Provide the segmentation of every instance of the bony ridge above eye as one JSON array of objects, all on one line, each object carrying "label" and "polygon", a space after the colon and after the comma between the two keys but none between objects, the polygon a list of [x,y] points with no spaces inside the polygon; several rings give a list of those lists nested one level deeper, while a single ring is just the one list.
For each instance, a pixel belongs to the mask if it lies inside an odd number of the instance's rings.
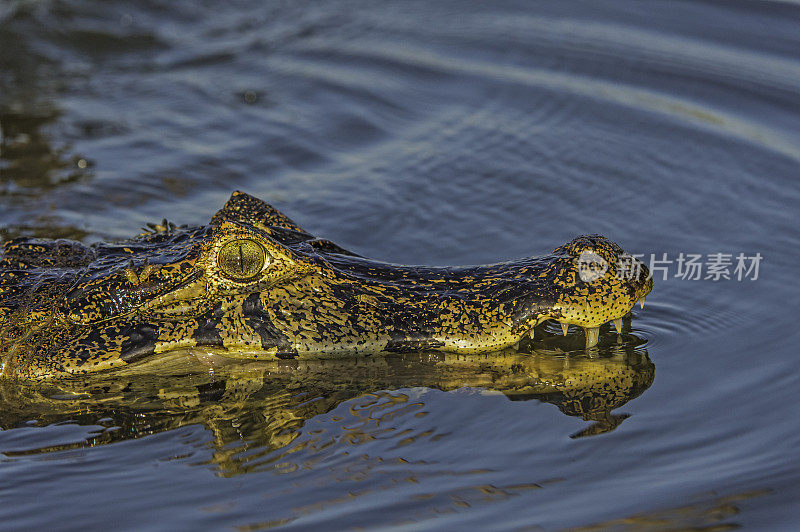
[{"label": "bony ridge above eye", "polygon": [[221,271],[225,276],[237,281],[248,280],[259,274],[268,260],[268,256],[264,247],[256,241],[246,238],[238,238],[225,243],[220,249],[217,256],[217,262]]}]

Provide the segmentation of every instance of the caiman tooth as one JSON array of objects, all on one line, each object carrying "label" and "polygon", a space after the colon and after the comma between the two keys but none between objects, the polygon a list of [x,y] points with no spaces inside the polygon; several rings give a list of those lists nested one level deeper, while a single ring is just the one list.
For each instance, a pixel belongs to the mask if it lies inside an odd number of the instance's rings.
[{"label": "caiman tooth", "polygon": [[599,334],[599,327],[592,327],[590,328],[584,328],[586,339],[586,349],[596,346],[598,342]]},{"label": "caiman tooth", "polygon": [[612,322],[618,333],[622,333],[622,328],[623,322],[622,318],[618,318],[612,321]]},{"label": "caiman tooth", "polygon": [[142,270],[138,275],[140,284],[147,281],[150,275],[156,270],[156,266],[155,266],[146,261],[144,266]]},{"label": "caiman tooth", "polygon": [[567,334],[569,325],[566,323],[560,322],[562,323],[560,323],[563,334],[565,337]]},{"label": "caiman tooth", "polygon": [[645,296],[642,296],[639,301],[640,305],[640,308],[643,309],[645,301]]},{"label": "caiman tooth", "polygon": [[132,268],[126,268],[123,272],[127,280],[131,285],[136,286],[139,284],[139,277]]}]

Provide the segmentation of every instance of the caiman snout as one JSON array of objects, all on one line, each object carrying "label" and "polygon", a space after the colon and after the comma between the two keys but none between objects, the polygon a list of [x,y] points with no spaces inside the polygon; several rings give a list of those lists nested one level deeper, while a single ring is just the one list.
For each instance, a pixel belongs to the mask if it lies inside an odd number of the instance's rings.
[{"label": "caiman snout", "polygon": [[647,266],[634,256],[627,253],[615,243],[600,235],[588,235],[578,237],[554,250],[554,257],[564,257],[555,260],[559,265],[552,281],[561,292],[554,306],[552,319],[559,321],[565,335],[569,325],[578,325],[585,329],[588,348],[597,343],[599,325],[611,321],[617,330],[621,333],[622,319],[633,307],[638,300],[643,307],[647,293],[651,292],[653,281]]}]

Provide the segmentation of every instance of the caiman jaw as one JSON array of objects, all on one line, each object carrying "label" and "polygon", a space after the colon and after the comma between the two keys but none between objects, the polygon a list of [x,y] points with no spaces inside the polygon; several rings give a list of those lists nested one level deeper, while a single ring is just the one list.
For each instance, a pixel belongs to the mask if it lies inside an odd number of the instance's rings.
[{"label": "caiman jaw", "polygon": [[596,346],[598,342],[600,326],[606,323],[612,323],[618,334],[622,334],[623,318],[629,314],[638,300],[643,309],[646,296],[652,290],[652,279],[647,279],[640,288],[634,291],[632,297],[622,296],[593,299],[583,299],[579,301],[571,301],[567,298],[553,305],[551,311],[543,311],[521,328],[522,332],[518,334],[517,342],[527,337],[534,338],[534,327],[549,319],[558,322],[565,337],[569,333],[569,325],[577,325],[584,330],[587,349]]},{"label": "caiman jaw", "polygon": [[555,250],[573,257],[578,266],[578,274],[559,275],[554,280],[554,284],[559,287],[560,295],[549,318],[559,322],[565,336],[570,325],[577,325],[584,328],[587,348],[593,347],[598,343],[599,327],[606,322],[612,323],[618,333],[622,333],[622,318],[630,312],[638,301],[643,309],[646,296],[652,291],[653,281],[648,268],[642,263],[624,252],[617,245],[597,235],[576,238],[571,242]]},{"label": "caiman jaw", "polygon": [[634,308],[637,301],[643,309],[646,296],[652,290],[652,278],[643,282],[641,287],[633,292],[631,296],[621,296],[603,303],[591,300],[582,304],[566,304],[560,307],[560,313],[552,318],[560,324],[563,335],[567,336],[569,325],[578,325],[584,329],[586,340],[586,348],[594,347],[598,343],[599,335],[599,327],[604,323],[612,323],[618,334],[622,332],[623,318]]}]

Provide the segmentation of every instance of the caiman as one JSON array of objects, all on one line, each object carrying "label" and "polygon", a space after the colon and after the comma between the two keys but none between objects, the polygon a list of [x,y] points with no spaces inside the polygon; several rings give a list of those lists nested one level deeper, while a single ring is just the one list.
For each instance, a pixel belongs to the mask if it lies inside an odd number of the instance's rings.
[{"label": "caiman", "polygon": [[438,267],[394,265],[364,258],[309,233],[270,205],[237,191],[205,227],[179,227],[165,221],[137,237],[120,242],[85,245],[76,241],[18,238],[5,243],[0,261],[0,352],[3,375],[36,380],[94,372],[131,364],[147,357],[178,350],[201,349],[239,358],[266,359],[425,351],[477,354],[509,348],[533,334],[533,327],[546,320],[557,320],[566,334],[570,324],[584,328],[587,348],[597,345],[600,325],[611,321],[619,332],[623,317],[650,292],[653,283],[646,266],[601,235],[580,236],[554,250],[551,254],[482,266]]}]

